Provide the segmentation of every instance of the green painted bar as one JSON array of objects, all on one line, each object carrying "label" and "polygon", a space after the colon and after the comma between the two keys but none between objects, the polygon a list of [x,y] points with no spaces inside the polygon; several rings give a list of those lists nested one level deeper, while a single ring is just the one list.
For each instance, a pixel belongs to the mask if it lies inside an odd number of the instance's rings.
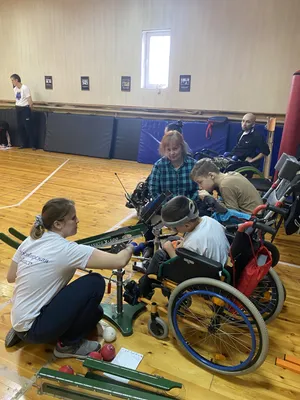
[{"label": "green painted bar", "polygon": [[[99,393],[111,395],[122,399],[133,400],[163,400],[170,399],[170,396],[165,396],[148,391],[137,389],[139,388],[125,387],[112,381],[108,382],[99,382],[95,379],[91,379],[78,375],[72,375],[57,371],[46,368],[41,368],[37,374],[37,378],[52,380],[60,384],[71,385],[83,389]],[[42,390],[47,391],[47,385],[52,390],[56,387],[43,382]],[[69,391],[67,387],[64,387],[65,392]],[[60,385],[57,390],[60,390]]]},{"label": "green painted bar", "polygon": [[182,384],[178,382],[172,381],[159,376],[156,376],[130,369],[125,367],[119,366],[98,360],[93,359],[88,357],[83,364],[85,367],[107,373],[124,378],[147,385],[164,390],[168,391],[174,388],[182,388]]},{"label": "green painted bar", "polygon": [[20,243],[15,241],[6,235],[2,233],[0,233],[0,240],[1,240],[8,245],[13,248],[16,249],[19,247]]}]

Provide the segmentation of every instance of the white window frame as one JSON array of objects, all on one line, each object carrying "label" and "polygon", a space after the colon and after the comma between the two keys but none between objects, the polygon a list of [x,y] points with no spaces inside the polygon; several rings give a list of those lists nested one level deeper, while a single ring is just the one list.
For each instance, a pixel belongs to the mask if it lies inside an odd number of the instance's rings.
[{"label": "white window frame", "polygon": [[[170,36],[170,42],[171,40],[171,29],[166,29],[164,30],[153,30],[143,31],[142,36],[142,54],[141,77],[141,88],[146,89],[162,89],[168,87],[169,83],[169,76],[167,85],[157,84],[149,84],[149,56],[150,38],[154,36]],[[170,70],[170,63],[169,68]]]}]

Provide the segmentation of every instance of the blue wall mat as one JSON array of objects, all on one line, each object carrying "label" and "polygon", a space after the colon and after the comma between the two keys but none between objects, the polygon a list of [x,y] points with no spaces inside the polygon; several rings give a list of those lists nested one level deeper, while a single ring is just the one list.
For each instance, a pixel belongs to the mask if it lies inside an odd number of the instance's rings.
[{"label": "blue wall mat", "polygon": [[[274,172],[274,167],[277,161],[283,129],[283,126],[277,125],[275,130],[274,137],[274,141],[272,154],[271,167],[270,172],[272,176]],[[230,126],[229,131],[226,151],[231,151],[235,144],[236,146],[238,133],[241,132],[241,126],[240,122],[230,122]],[[256,124],[257,131],[264,135],[267,139],[267,131],[265,128],[265,124]]]},{"label": "blue wall mat", "polygon": [[193,152],[199,151],[204,148],[208,148],[216,151],[219,153],[224,153],[226,150],[227,134],[228,136],[229,125],[228,123],[220,125],[212,126],[212,135],[210,139],[207,139],[206,136],[207,122],[186,122],[183,128],[183,132],[185,139],[191,148]]},{"label": "blue wall mat", "polygon": [[139,146],[138,157],[137,161],[141,163],[152,164],[156,162],[160,158],[158,150],[161,139],[164,133],[164,129],[168,122],[159,120],[143,120],[142,122],[140,139]]},{"label": "blue wall mat", "polygon": [[104,158],[109,158],[110,154],[113,134],[114,122],[114,117],[82,115],[73,114],[48,113],[47,128],[44,150],[72,154],[76,154]]},{"label": "blue wall mat", "polygon": [[237,141],[237,137],[239,132],[241,132],[241,123],[239,122],[230,122],[229,125],[229,131],[227,140],[226,151],[231,151],[232,148],[236,145]]},{"label": "blue wall mat", "polygon": [[[193,152],[199,151],[203,148],[209,148],[221,153],[226,151],[227,136],[229,129],[229,124],[220,125],[213,127],[212,135],[212,139],[206,139],[206,134],[207,122],[184,122],[183,129],[183,135],[185,140]],[[153,164],[160,158],[158,151],[159,143],[163,135],[165,127],[168,123],[176,121],[166,121],[144,120],[143,119],[142,124],[138,158],[138,162]]]},{"label": "blue wall mat", "polygon": [[138,156],[139,143],[140,139],[141,129],[141,119],[131,118],[115,118],[115,129],[112,146],[112,158],[116,159],[120,159],[136,161]]}]

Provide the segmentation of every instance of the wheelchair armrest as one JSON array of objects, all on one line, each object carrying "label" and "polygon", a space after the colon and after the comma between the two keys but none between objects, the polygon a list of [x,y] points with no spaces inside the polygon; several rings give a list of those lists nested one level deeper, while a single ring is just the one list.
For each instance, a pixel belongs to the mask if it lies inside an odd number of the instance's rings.
[{"label": "wheelchair armrest", "polygon": [[159,271],[158,278],[163,279],[167,279],[172,281],[176,283],[179,283],[192,278],[203,277],[211,278],[216,279],[220,279],[220,272],[224,269],[221,263],[212,260],[204,256],[200,256],[192,251],[182,248],[177,248],[176,251],[176,257],[169,260],[169,264],[168,262],[163,263]]},{"label": "wheelchair armrest", "polygon": [[176,254],[181,258],[186,259],[192,261],[196,263],[200,263],[208,267],[212,267],[218,269],[216,270],[222,271],[223,267],[221,263],[218,262],[204,256],[198,254],[190,250],[183,248],[180,248],[176,249]]}]

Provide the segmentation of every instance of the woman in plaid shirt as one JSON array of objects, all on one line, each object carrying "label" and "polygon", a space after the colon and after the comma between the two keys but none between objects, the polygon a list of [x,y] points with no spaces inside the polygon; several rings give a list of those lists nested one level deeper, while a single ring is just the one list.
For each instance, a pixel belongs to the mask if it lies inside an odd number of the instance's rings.
[{"label": "woman in plaid shirt", "polygon": [[155,198],[167,190],[171,191],[174,196],[183,195],[193,200],[199,200],[198,189],[197,184],[190,179],[190,174],[196,162],[193,158],[187,155],[187,146],[183,138],[182,134],[175,130],[165,133],[159,147],[159,151],[162,158],[155,163],[149,178],[149,190],[152,198]]}]

